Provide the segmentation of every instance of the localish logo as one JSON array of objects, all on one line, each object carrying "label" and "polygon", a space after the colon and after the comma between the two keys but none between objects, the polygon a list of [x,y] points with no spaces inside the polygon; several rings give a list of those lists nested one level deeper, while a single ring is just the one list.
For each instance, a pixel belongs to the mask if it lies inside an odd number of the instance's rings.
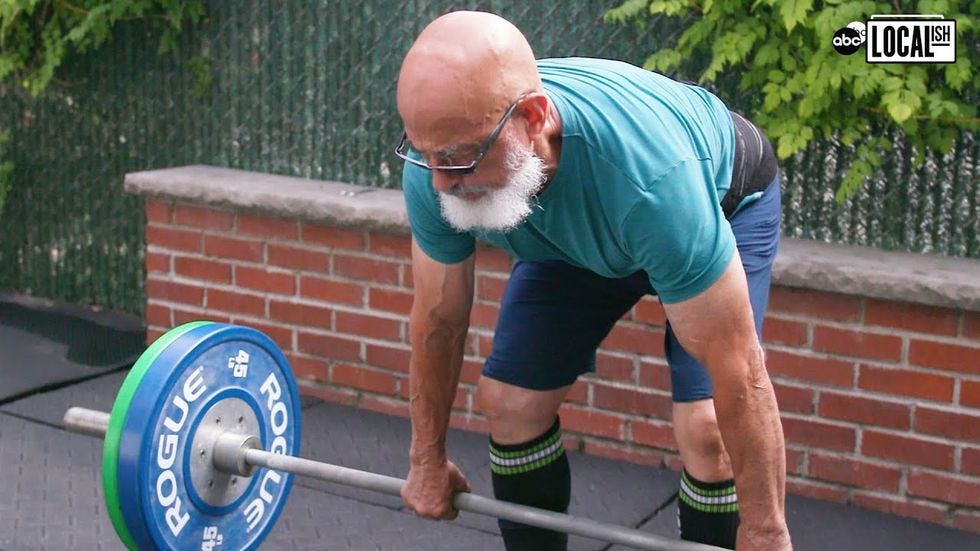
[{"label": "localish logo", "polygon": [[854,21],[835,32],[832,41],[833,46],[837,52],[843,55],[852,55],[863,45],[865,49],[866,63],[955,63],[956,43],[956,21],[940,15],[917,15],[873,15],[868,22]]},{"label": "localish logo", "polygon": [[956,21],[944,19],[943,15],[921,15],[899,16],[875,15],[867,22],[867,37],[866,60],[869,63],[955,63],[956,41]]}]

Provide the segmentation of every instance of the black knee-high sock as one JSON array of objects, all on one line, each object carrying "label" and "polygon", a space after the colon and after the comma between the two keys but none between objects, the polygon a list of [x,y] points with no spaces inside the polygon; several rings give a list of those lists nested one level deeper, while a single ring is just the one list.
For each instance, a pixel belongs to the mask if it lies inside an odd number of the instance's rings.
[{"label": "black knee-high sock", "polygon": [[737,495],[733,479],[711,483],[707,483],[696,480],[686,470],[682,472],[681,485],[678,495],[678,518],[682,539],[731,549],[735,549],[736,538],[739,521]]},{"label": "black knee-high sock", "polygon": [[[511,445],[503,445],[490,441],[492,480],[495,497],[502,500],[559,512],[566,512],[570,499],[570,474],[568,461],[562,442],[559,419],[556,420],[552,427],[544,434],[528,442]],[[567,534],[529,526],[505,520],[498,520],[507,551],[563,551],[567,549]]]}]

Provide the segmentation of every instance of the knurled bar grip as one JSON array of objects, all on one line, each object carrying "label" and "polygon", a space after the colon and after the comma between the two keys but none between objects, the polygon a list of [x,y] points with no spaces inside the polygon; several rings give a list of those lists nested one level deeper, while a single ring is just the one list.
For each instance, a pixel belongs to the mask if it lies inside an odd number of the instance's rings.
[{"label": "knurled bar grip", "polygon": [[[666,539],[649,533],[617,525],[493,499],[461,491],[454,496],[453,505],[456,509],[508,520],[543,528],[648,550],[677,551],[706,551],[721,549],[697,543]],[[400,497],[405,480],[401,479],[298,457],[276,454],[258,448],[215,446],[214,461],[216,465],[247,465],[253,467],[262,467]],[[96,436],[104,436],[108,425],[109,413],[77,407],[71,407],[64,416],[64,425],[70,430]],[[223,449],[237,457],[219,457]],[[241,441],[247,440],[247,435],[234,435]]]}]

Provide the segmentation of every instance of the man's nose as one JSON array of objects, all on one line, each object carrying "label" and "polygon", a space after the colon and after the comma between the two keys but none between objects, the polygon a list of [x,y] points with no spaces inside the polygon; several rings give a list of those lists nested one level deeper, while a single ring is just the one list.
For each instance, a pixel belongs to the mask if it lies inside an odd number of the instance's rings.
[{"label": "man's nose", "polygon": [[442,170],[436,169],[432,171],[432,184],[435,190],[442,193],[447,193],[462,184],[464,178],[463,174]]}]

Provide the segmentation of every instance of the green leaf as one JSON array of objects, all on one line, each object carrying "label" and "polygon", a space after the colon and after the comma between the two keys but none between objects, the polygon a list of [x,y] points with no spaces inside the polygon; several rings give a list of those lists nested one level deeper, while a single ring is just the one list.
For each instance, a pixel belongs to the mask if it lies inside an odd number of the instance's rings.
[{"label": "green leaf", "polygon": [[785,0],[779,4],[779,9],[783,24],[787,32],[791,32],[797,25],[805,20],[809,11],[812,9],[813,0]]}]

